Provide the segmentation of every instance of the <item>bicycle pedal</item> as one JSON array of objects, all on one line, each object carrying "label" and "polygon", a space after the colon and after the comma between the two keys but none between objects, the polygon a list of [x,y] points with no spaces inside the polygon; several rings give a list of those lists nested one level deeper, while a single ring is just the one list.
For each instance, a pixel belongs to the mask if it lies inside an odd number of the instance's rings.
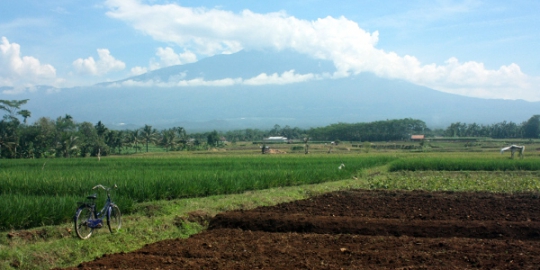
[{"label": "bicycle pedal", "polygon": [[103,224],[101,219],[97,219],[95,220],[90,220],[88,223],[88,227],[93,228],[100,228],[104,225]]}]

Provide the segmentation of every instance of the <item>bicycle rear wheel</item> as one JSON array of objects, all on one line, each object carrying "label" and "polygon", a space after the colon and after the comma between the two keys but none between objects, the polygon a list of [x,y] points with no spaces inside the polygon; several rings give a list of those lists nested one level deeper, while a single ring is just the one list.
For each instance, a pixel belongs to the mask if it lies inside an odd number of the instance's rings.
[{"label": "bicycle rear wheel", "polygon": [[91,208],[87,206],[82,206],[77,209],[74,219],[75,231],[78,237],[84,240],[84,239],[88,239],[92,234],[94,229],[89,227],[89,222],[94,219],[94,214],[92,208]]},{"label": "bicycle rear wheel", "polygon": [[121,213],[117,205],[113,204],[112,204],[109,209],[109,210],[107,214],[107,223],[110,233],[114,233],[118,232],[121,227]]}]

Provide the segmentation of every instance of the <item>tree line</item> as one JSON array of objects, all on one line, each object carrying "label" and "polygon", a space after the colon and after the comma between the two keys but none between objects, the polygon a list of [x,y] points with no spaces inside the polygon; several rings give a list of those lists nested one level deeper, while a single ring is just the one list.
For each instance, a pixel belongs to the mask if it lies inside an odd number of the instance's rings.
[{"label": "tree line", "polygon": [[423,134],[429,136],[512,138],[538,138],[540,131],[540,115],[535,115],[528,120],[520,124],[504,122],[488,125],[453,123],[445,129],[430,130],[423,121],[409,118],[361,123],[339,123],[326,126],[306,129],[295,127],[274,125],[271,130],[250,129],[234,130],[222,132],[215,131],[188,134],[182,126],[158,130],[149,125],[133,130],[119,130],[109,129],[100,120],[95,124],[88,122],[77,123],[69,114],[53,119],[43,116],[31,124],[26,123],[31,116],[31,112],[22,108],[29,100],[0,100],[0,111],[5,112],[0,123],[0,158],[31,158],[103,156],[114,154],[148,152],[150,147],[159,147],[166,151],[196,150],[219,146],[226,140],[231,143],[243,141],[260,141],[269,136],[284,136],[291,140],[332,141],[377,141],[408,140],[412,134]]},{"label": "tree line", "polygon": [[458,122],[452,124],[444,130],[442,136],[453,137],[488,137],[497,139],[508,138],[525,138],[535,139],[539,138],[540,128],[540,115],[533,115],[530,119],[520,124],[505,121],[489,125],[483,125],[474,123],[470,124]]},{"label": "tree line", "polygon": [[364,123],[339,123],[330,125],[325,127],[311,128],[308,132],[312,140],[329,141],[335,140],[348,141],[380,141],[403,140],[409,139],[412,134],[423,134],[429,131],[424,121],[408,118],[403,119],[389,120]]}]

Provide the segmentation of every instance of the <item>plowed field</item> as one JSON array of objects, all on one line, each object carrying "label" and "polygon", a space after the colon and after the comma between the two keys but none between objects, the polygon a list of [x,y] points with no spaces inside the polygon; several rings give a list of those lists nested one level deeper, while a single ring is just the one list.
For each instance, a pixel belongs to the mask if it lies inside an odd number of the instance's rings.
[{"label": "plowed field", "polygon": [[513,194],[401,191],[376,191],[354,190],[331,193],[304,200],[246,211],[233,211],[220,214],[211,220],[208,230],[187,239],[168,240],[148,245],[134,252],[106,255],[94,261],[80,264],[78,269],[315,269],[540,269],[540,196],[535,193]]}]

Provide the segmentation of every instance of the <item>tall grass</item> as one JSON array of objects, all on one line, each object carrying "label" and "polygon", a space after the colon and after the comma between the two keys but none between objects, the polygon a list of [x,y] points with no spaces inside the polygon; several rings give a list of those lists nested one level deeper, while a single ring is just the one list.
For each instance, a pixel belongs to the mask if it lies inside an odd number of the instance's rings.
[{"label": "tall grass", "polygon": [[[71,219],[77,206],[77,201],[94,192],[90,189],[99,183],[108,186],[116,184],[119,188],[113,192],[113,197],[124,213],[130,213],[135,202],[237,193],[245,191],[295,185],[318,183],[349,178],[360,170],[388,163],[395,158],[388,156],[331,156],[327,155],[293,156],[264,156],[198,156],[127,158],[115,158],[103,159],[99,162],[93,159],[10,160],[3,161],[0,173],[0,216],[9,218],[0,218],[0,230],[27,228],[40,225],[48,225],[62,223]],[[105,194],[101,194],[97,206],[105,200]],[[337,169],[342,162],[346,164],[345,168]]]},{"label": "tall grass", "polygon": [[392,162],[389,167],[389,171],[441,171],[522,171],[535,171],[540,170],[540,163],[538,159],[524,159],[526,160],[513,159],[473,158],[411,158],[409,159],[402,159]]}]

